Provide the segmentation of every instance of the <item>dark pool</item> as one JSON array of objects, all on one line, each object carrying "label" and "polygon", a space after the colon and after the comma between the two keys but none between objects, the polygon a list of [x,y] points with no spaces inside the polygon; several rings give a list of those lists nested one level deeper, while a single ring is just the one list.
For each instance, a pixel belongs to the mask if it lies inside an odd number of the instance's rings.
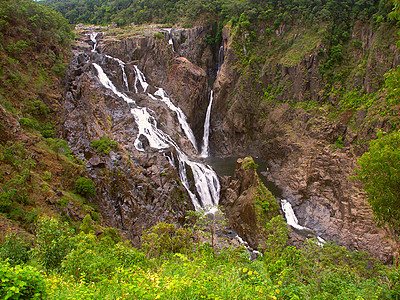
[{"label": "dark pool", "polygon": [[[236,166],[236,162],[239,157],[226,157],[222,158],[218,157],[209,157],[204,159],[208,164],[214,168],[218,175],[223,176],[234,176]],[[257,172],[260,178],[264,184],[271,192],[275,197],[282,198],[282,190],[277,187],[273,182],[267,180],[267,178],[260,173],[266,172],[267,166],[265,161],[261,159],[257,158],[253,158],[255,162],[258,166],[257,168]]]}]

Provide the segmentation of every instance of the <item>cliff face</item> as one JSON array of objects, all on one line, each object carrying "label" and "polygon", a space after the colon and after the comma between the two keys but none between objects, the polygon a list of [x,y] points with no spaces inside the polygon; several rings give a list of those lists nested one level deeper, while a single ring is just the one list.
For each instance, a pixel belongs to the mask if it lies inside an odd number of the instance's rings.
[{"label": "cliff face", "polygon": [[[351,177],[355,174],[357,158],[368,148],[364,141],[371,139],[379,129],[387,130],[391,128],[390,122],[381,118],[371,120],[368,113],[363,110],[340,110],[340,96],[332,92],[327,96],[327,88],[341,88],[337,83],[331,84],[319,70],[323,61],[318,53],[325,50],[321,40],[295,61],[289,59],[282,54],[277,58],[268,58],[260,70],[251,65],[246,68],[242,67],[237,48],[239,36],[226,26],[223,31],[225,59],[214,85],[215,105],[213,109],[212,122],[211,147],[216,155],[250,155],[265,158],[268,168],[267,177],[283,190],[283,197],[291,202],[301,224],[312,229],[325,239],[337,242],[351,249],[367,251],[384,260],[392,255],[392,243],[384,239],[387,234],[374,223],[373,216],[359,183]],[[391,42],[386,41],[384,48],[378,33],[367,27],[359,25],[353,29],[353,43],[358,46],[344,54],[351,58],[352,67],[357,62],[355,70],[345,66],[342,72],[347,72],[348,80],[345,84],[346,89],[362,89],[373,93],[382,85],[384,73],[398,64],[398,51],[394,45],[395,35],[391,35]],[[337,114],[333,119],[332,113]]]},{"label": "cliff face", "polygon": [[[108,225],[118,228],[130,239],[138,245],[141,231],[161,221],[183,224],[187,210],[194,210],[191,200],[181,182],[177,171],[167,159],[176,155],[174,148],[161,152],[154,150],[143,140],[145,152],[139,152],[133,144],[138,134],[138,128],[130,111],[136,105],[144,106],[158,115],[159,127],[166,133],[174,137],[175,141],[190,153],[195,150],[184,134],[173,112],[162,102],[151,98],[142,93],[125,92],[136,104],[131,106],[99,83],[98,74],[93,63],[105,66],[106,74],[112,78],[117,88],[121,88],[124,84],[120,65],[114,60],[104,55],[88,51],[85,43],[90,43],[88,37],[89,31],[82,30],[81,35],[81,42],[74,51],[74,57],[70,67],[66,97],[63,108],[63,119],[62,126],[63,138],[68,141],[72,151],[82,160],[87,169],[88,175],[96,184],[97,195],[95,202],[99,207]],[[107,154],[98,152],[90,143],[94,140],[106,137],[118,143],[118,147]],[[126,49],[131,49],[129,45],[134,44],[133,51],[143,41],[152,49],[157,48],[157,41],[151,37],[146,40],[139,39],[124,41],[120,45],[128,45]],[[131,60],[127,60],[126,71],[130,88],[134,91],[134,68]],[[115,40],[106,47],[100,43],[102,52],[117,46]],[[195,76],[206,77],[201,70]],[[159,50],[169,53],[165,45]],[[179,59],[177,61],[173,67],[179,69]],[[157,76],[157,71],[153,69],[153,76]],[[119,57],[127,59],[121,53]],[[191,85],[190,90],[196,90]],[[149,89],[156,89],[152,85]],[[148,69],[150,63],[146,63]]]},{"label": "cliff face", "polygon": [[[223,31],[224,61],[214,83],[214,102],[211,118],[211,153],[219,156],[248,155],[264,158],[268,167],[267,178],[283,190],[283,197],[291,202],[301,225],[311,228],[317,235],[355,250],[367,251],[383,260],[390,258],[393,245],[387,240],[385,232],[377,227],[360,185],[352,178],[358,156],[368,148],[362,141],[373,138],[377,129],[389,129],[391,124],[380,118],[370,122],[370,111],[341,110],[334,119],[329,105],[338,105],[340,97],[326,91],[335,87],[319,69],[323,61],[320,54],[325,48],[319,36],[299,54],[295,51],[300,44],[311,39],[309,31],[278,33],[293,42],[285,55],[267,56],[261,66],[245,65],[237,50],[240,40],[227,25]],[[165,39],[159,37],[157,27],[140,33],[126,33],[123,37],[108,31],[99,36],[98,54],[90,53],[88,31],[82,31],[82,41],[77,47],[69,78],[69,85],[64,110],[63,131],[72,148],[86,164],[90,175],[98,184],[101,193],[97,200],[110,225],[123,229],[129,238],[135,241],[142,230],[160,221],[183,222],[187,209],[194,209],[187,191],[180,185],[178,173],[167,160],[166,156],[147,147],[145,153],[137,151],[133,145],[137,132],[129,105],[122,102],[98,83],[92,62],[110,65],[106,73],[114,78],[117,87],[124,87],[123,75],[119,64],[106,56],[110,55],[124,61],[129,89],[126,94],[138,104],[151,108],[160,118],[159,126],[193,155],[195,151],[171,113],[165,105],[140,93],[135,93],[135,64],[144,72],[151,89],[162,86],[175,104],[184,111],[198,141],[201,139],[206,108],[208,104],[209,78],[215,75],[216,67],[215,55],[204,41],[208,28],[202,26],[192,29],[173,28],[170,32],[161,30],[165,35]],[[397,64],[397,51],[392,43],[384,47],[377,33],[367,27],[356,26],[353,33],[357,45],[345,54],[359,64],[358,68],[348,68],[346,75],[354,81],[347,86],[373,92],[382,84],[383,73]],[[232,227],[254,247],[262,243],[262,222],[255,203],[259,190],[258,179],[246,187],[246,181],[254,175],[241,171],[234,180],[222,179],[222,202]],[[92,140],[106,136],[118,142],[118,150],[106,155],[99,154],[90,144]],[[171,148],[166,155],[177,155]],[[167,43],[170,38],[174,45]]]},{"label": "cliff face", "polygon": [[[172,28],[170,36],[166,35],[166,39],[153,37],[158,32],[156,28],[153,32],[145,32],[145,36],[139,35],[121,39],[117,39],[113,36],[105,36],[99,48],[100,52],[108,54],[118,58],[126,62],[137,64],[141,70],[145,73],[148,81],[155,86],[162,86],[167,92],[170,97],[184,112],[198,141],[202,138],[205,113],[207,108],[209,91],[207,74],[211,72],[209,69],[213,64],[213,57],[209,46],[204,42],[204,38],[207,32],[207,27],[200,26],[193,29]],[[128,72],[131,76],[128,75],[129,82],[133,86],[132,77],[133,72]],[[166,43],[166,40],[170,37],[173,41],[173,45]],[[120,76],[120,84],[122,84],[122,76]]]}]

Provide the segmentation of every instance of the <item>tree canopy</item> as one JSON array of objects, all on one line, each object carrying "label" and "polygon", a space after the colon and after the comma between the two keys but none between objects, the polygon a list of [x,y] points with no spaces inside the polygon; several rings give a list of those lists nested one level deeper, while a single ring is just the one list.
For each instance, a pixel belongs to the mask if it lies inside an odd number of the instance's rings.
[{"label": "tree canopy", "polygon": [[378,138],[371,142],[369,150],[359,159],[358,163],[360,167],[358,170],[358,178],[365,183],[364,188],[369,195],[369,202],[377,219],[380,224],[388,224],[394,231],[400,231],[400,131],[396,131],[388,135],[378,134]]}]

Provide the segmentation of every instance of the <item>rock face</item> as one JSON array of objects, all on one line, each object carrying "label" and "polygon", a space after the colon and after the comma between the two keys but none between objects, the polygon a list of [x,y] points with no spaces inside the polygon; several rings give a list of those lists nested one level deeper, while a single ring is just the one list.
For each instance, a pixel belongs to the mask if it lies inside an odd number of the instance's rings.
[{"label": "rock face", "polygon": [[[151,35],[144,36],[140,35],[119,40],[106,36],[98,48],[100,52],[108,54],[118,58],[125,62],[134,62],[146,75],[147,79],[152,85],[161,86],[166,90],[169,96],[175,104],[183,110],[194,133],[198,141],[201,140],[203,132],[203,125],[209,97],[209,92],[207,74],[209,65],[212,61],[211,50],[203,43],[197,41],[202,41],[207,30],[204,26],[200,26],[193,29],[185,29],[175,28],[171,30],[171,33],[176,51],[163,39],[156,38]],[[129,72],[128,77],[129,85],[132,87],[134,83],[134,72]],[[119,77],[120,84],[122,84],[122,74]],[[189,51],[189,45],[195,46]]]},{"label": "rock face", "polygon": [[[283,197],[290,201],[301,225],[308,227],[324,239],[334,241],[351,249],[366,251],[383,260],[390,259],[393,244],[387,239],[385,231],[377,227],[360,186],[352,179],[357,159],[368,147],[358,142],[373,138],[377,129],[391,127],[385,119],[367,123],[368,114],[360,110],[356,113],[346,111],[333,120],[326,118],[327,110],[317,105],[311,110],[287,103],[288,98],[300,103],[318,103],[324,93],[325,80],[319,72],[320,59],[317,52],[324,51],[324,43],[319,43],[296,62],[267,60],[254,78],[251,69],[243,71],[235,51],[234,39],[230,27],[224,27],[223,34],[224,61],[214,84],[214,104],[212,108],[210,146],[212,154],[224,156],[250,155],[266,159],[268,167],[267,178],[283,190]],[[129,90],[125,93],[139,105],[149,107],[158,117],[160,127],[191,153],[195,151],[176,122],[176,118],[165,105],[146,96],[135,83],[135,64],[145,73],[151,90],[161,85],[174,103],[184,111],[198,141],[201,140],[209,93],[208,79],[216,73],[216,56],[204,40],[209,28],[201,26],[193,29],[173,28],[165,33],[167,40],[157,37],[158,29],[151,29],[145,34],[133,34],[120,38],[106,32],[100,35],[101,41],[97,48],[102,55],[90,52],[91,41],[86,37],[78,44],[71,70],[64,108],[63,132],[73,151],[85,162],[90,175],[98,184],[97,203],[105,213],[110,224],[123,230],[130,239],[137,241],[141,230],[161,221],[179,223],[183,222],[187,209],[194,209],[187,193],[180,183],[178,174],[165,157],[175,155],[171,148],[164,155],[155,151],[143,140],[146,152],[138,152],[133,144],[138,132],[128,104],[100,85],[92,62],[109,65],[106,71],[118,89],[125,87],[120,64],[106,56],[110,55],[124,61]],[[235,180],[223,179],[221,200],[232,227],[255,248],[263,244],[263,226],[279,209],[273,197],[265,191],[254,169],[246,167],[247,161],[239,161]],[[362,44],[353,54],[356,60],[366,51],[371,51],[377,60],[366,61],[364,72],[354,71],[354,86],[361,86],[367,91],[375,91],[381,77],[376,76],[377,69],[386,70],[398,64],[398,60],[388,61],[386,51],[398,53],[391,47],[380,50],[374,46],[378,37],[370,29],[356,26],[353,34]],[[97,152],[91,145],[91,140],[108,137],[118,142],[118,150],[105,155]],[[349,125],[349,120],[354,117],[360,130],[354,132]],[[171,36],[173,47],[167,42]],[[280,93],[271,93],[279,87]],[[327,102],[338,101],[332,97]]]},{"label": "rock face", "polygon": [[277,215],[279,211],[277,201],[265,187],[258,177],[253,159],[250,157],[243,159],[238,159],[235,172],[235,179],[230,181],[227,187],[222,194],[220,204],[224,207],[226,215],[229,220],[230,226],[253,248],[258,248],[263,242],[266,237],[264,230],[265,224],[273,217]]},{"label": "rock face", "polygon": [[[92,62],[107,66],[106,73],[111,78],[121,78],[115,81],[117,88],[123,87],[121,68],[118,63],[111,63],[109,58],[96,53],[86,52],[76,49],[69,73],[67,90],[63,110],[64,119],[62,125],[63,138],[68,141],[72,151],[85,163],[89,177],[95,181],[97,195],[95,201],[109,225],[121,229],[126,236],[137,244],[142,230],[162,221],[179,224],[184,222],[187,209],[194,210],[193,205],[185,189],[182,185],[176,170],[168,161],[167,156],[174,156],[174,149],[170,149],[164,153],[154,151],[145,145],[146,152],[138,152],[134,145],[138,130],[129,106],[122,98],[117,97],[114,93],[102,86],[97,77],[97,72]],[[163,102],[154,100],[143,94],[125,92],[139,105],[146,106],[155,114],[160,122],[161,129],[172,136],[176,136],[176,142],[188,149],[192,147],[181,129],[175,116]],[[118,142],[118,149],[107,154],[98,152],[91,144],[92,140],[97,140],[105,137]],[[132,71],[128,64],[127,69]],[[129,80],[132,87],[133,82]]]},{"label": "rock face", "polygon": [[[308,110],[285,103],[285,99],[296,99],[296,102],[309,101],[321,102],[325,83],[318,70],[320,60],[317,54],[323,48],[323,44],[319,44],[296,63],[287,65],[281,62],[271,62],[263,67],[259,80],[245,72],[240,74],[238,66],[239,58],[235,55],[234,40],[229,27],[225,27],[223,33],[225,59],[214,85],[214,106],[211,120],[212,128],[210,145],[216,155],[249,155],[265,158],[269,170],[267,178],[283,190],[283,197],[290,201],[301,225],[309,227],[326,240],[334,241],[353,250],[368,251],[375,256],[383,260],[390,259],[393,251],[393,243],[386,239],[387,233],[373,222],[373,215],[359,183],[351,178],[355,174],[356,160],[367,148],[367,144],[361,141],[372,139],[378,129],[390,129],[391,124],[383,119],[368,123],[362,121],[369,116],[360,111],[355,115],[351,112],[345,112],[332,121],[327,118],[328,111],[317,105],[314,110]],[[377,82],[382,79],[383,73],[398,63],[396,59],[390,61],[389,57],[398,57],[394,46],[383,49],[373,46],[376,41],[376,35],[370,29],[357,25],[354,30],[354,36],[360,39],[363,50],[354,52],[355,58],[360,58],[363,51],[372,51],[378,59],[374,61],[367,61],[364,72],[354,74],[354,85],[360,84],[368,91],[376,91]],[[276,89],[277,83],[282,86],[281,93],[272,95],[268,90],[262,90],[266,85]],[[353,131],[349,121],[353,116],[358,124],[359,130]],[[378,76],[377,69],[381,69],[382,73]],[[333,98],[328,101],[337,101]]]}]

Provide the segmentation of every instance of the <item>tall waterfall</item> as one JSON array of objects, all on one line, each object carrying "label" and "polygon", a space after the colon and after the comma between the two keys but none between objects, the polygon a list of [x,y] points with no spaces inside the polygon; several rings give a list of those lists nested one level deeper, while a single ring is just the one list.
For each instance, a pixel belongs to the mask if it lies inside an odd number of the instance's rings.
[{"label": "tall waterfall", "polygon": [[209,155],[209,143],[210,123],[211,111],[213,99],[213,91],[211,91],[210,95],[210,99],[206,114],[204,125],[203,141],[202,150],[200,156],[203,157],[208,157]]},{"label": "tall waterfall", "polygon": [[[146,107],[135,106],[131,111],[139,130],[139,132],[134,143],[137,150],[144,151],[140,137],[144,137],[148,140],[150,147],[161,151],[170,148],[171,146],[175,148],[178,162],[178,165],[174,165],[173,158],[169,158],[170,163],[178,169],[179,175],[183,185],[187,190],[196,209],[198,209],[202,207],[213,211],[218,204],[220,193],[220,184],[217,175],[211,167],[198,161],[194,158],[190,158],[170,136],[158,128],[156,119]],[[197,151],[196,142],[192,131],[182,110],[174,105],[167,96],[165,91],[161,88],[157,88],[153,94],[146,92],[149,85],[144,75],[135,64],[134,68],[135,72],[134,91],[138,92],[138,82],[143,91],[152,99],[161,101],[165,103],[171,111],[175,113],[182,129]],[[96,70],[98,79],[103,86],[128,103],[135,103],[135,101],[122,92],[117,89],[100,65],[92,63]],[[190,168],[193,174],[195,190],[190,190],[190,183],[187,174],[187,168]],[[125,74],[125,63],[116,58],[106,56],[117,61]]]},{"label": "tall waterfall", "polygon": [[219,72],[223,63],[224,59],[224,48],[222,44],[219,49],[218,56],[218,72]]},{"label": "tall waterfall", "polygon": [[96,50],[97,45],[97,41],[96,38],[98,34],[97,32],[93,32],[92,34],[91,32],[89,36],[94,45],[93,46],[92,52],[95,52]]}]

